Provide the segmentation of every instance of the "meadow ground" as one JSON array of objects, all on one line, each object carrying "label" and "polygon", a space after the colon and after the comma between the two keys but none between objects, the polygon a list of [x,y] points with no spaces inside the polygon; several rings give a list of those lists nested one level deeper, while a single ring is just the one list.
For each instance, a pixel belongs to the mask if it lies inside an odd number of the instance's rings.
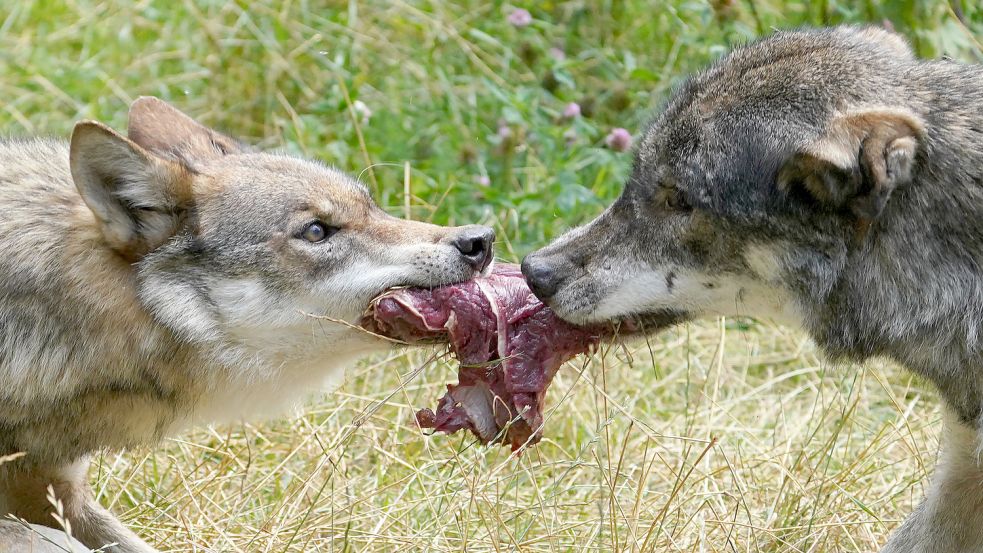
[{"label": "meadow ground", "polygon": [[[456,373],[438,351],[397,352],[353,367],[344,386],[273,422],[197,430],[151,449],[99,456],[92,477],[101,501],[164,551],[194,551],[868,551],[875,549],[921,497],[936,455],[941,413],[932,388],[890,365],[829,366],[801,333],[746,320],[719,320],[687,325],[641,343],[612,346],[593,358],[565,365],[550,392],[545,441],[518,458],[464,436],[423,436],[411,418],[415,408],[432,405]],[[68,135],[75,120],[93,117],[124,128],[126,105],[138,95],[158,95],[208,123],[259,145],[314,156],[358,174],[392,213],[443,223],[483,222],[499,229],[498,258],[513,261],[562,231],[595,215],[619,192],[631,155],[604,148],[604,137],[615,126],[637,132],[679,79],[741,42],[777,27],[859,21],[887,22],[908,35],[921,55],[983,60],[983,10],[974,2],[889,2],[667,1],[481,2],[401,1],[175,1],[23,0],[0,5],[0,128],[4,134]],[[515,7],[531,10],[529,25],[510,17]],[[570,101],[581,106],[580,117],[563,118]]]}]

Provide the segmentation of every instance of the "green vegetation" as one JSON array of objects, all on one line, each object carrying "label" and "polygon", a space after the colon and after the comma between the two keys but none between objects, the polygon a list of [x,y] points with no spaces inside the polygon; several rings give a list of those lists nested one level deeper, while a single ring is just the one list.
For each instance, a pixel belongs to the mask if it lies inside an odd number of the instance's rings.
[{"label": "green vegetation", "polygon": [[[101,500],[162,549],[170,551],[541,551],[867,551],[875,548],[918,500],[934,459],[940,415],[931,388],[888,365],[829,367],[819,361],[809,341],[796,333],[746,321],[711,321],[678,329],[645,344],[614,348],[586,364],[564,367],[550,394],[551,412],[544,443],[515,460],[503,449],[479,447],[463,436],[422,436],[410,417],[415,408],[433,404],[453,372],[448,362],[426,363],[432,352],[397,353],[353,370],[345,387],[276,422],[197,431],[157,449],[102,456],[94,475]],[[571,226],[594,217],[619,193],[631,156],[605,147],[605,135],[618,126],[636,134],[676,84],[732,47],[775,28],[848,22],[888,22],[908,36],[921,55],[983,61],[983,7],[972,1],[843,2],[583,0],[518,3],[463,1],[177,1],[21,0],[0,5],[0,128],[5,135],[68,135],[75,120],[92,117],[125,129],[126,105],[139,95],[158,95],[203,121],[255,144],[315,157],[357,174],[390,211],[440,223],[487,223],[499,228],[499,258],[513,261]],[[531,24],[517,27],[508,17],[518,7],[531,11]],[[580,117],[562,116],[570,101],[581,106]]]}]

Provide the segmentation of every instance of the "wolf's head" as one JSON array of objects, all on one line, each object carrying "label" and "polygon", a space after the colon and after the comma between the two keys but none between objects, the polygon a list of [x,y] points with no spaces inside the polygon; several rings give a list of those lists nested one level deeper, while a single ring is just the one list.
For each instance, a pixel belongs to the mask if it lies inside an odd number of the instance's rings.
[{"label": "wolf's head", "polygon": [[579,323],[635,317],[654,324],[707,315],[747,315],[802,323],[801,298],[820,298],[830,290],[852,251],[863,246],[891,205],[891,193],[902,194],[918,165],[923,125],[905,91],[906,69],[917,63],[903,39],[878,29],[841,28],[817,31],[785,32],[739,49],[684,84],[642,136],[631,176],[620,198],[593,222],[574,230],[524,259],[523,271],[537,295],[563,317]]},{"label": "wolf's head", "polygon": [[140,299],[155,318],[189,342],[228,341],[279,363],[305,357],[314,362],[330,361],[377,345],[371,337],[344,324],[356,321],[373,297],[394,286],[437,286],[466,280],[485,270],[492,260],[493,230],[482,226],[447,227],[396,219],[377,207],[364,187],[347,175],[320,163],[277,154],[258,153],[198,123],[156,98],[140,98],[131,105],[128,138],[96,122],[79,122],[72,137],[70,155],[72,177],[101,230],[106,245],[135,265]]}]

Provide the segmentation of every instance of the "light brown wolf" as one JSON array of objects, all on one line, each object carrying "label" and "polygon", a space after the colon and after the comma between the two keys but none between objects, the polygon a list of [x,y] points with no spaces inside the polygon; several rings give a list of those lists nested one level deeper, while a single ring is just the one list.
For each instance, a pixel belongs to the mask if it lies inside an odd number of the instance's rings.
[{"label": "light brown wolf", "polygon": [[[87,481],[88,456],[97,450],[125,448],[154,441],[192,425],[273,412],[329,379],[357,357],[389,345],[353,328],[309,316],[356,322],[374,296],[395,285],[434,286],[466,280],[486,269],[492,258],[493,230],[479,226],[449,228],[392,218],[374,204],[366,189],[346,174],[319,163],[284,155],[255,152],[228,137],[206,128],[157,98],[139,98],[130,108],[128,138],[92,120],[76,124],[70,143],[37,139],[0,141],[0,457],[22,451],[27,455],[0,465],[0,515],[10,513],[36,524],[54,526],[46,491],[49,484],[64,504],[76,538],[89,548],[117,542],[113,552],[155,551],[94,500]],[[30,537],[21,524],[0,521],[0,550],[27,551]]]}]

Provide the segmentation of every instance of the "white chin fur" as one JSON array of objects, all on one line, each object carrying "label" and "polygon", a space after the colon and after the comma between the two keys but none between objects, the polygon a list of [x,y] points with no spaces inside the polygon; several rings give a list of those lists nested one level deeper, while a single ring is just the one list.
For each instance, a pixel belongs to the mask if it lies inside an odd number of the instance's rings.
[{"label": "white chin fur", "polygon": [[321,282],[303,298],[273,291],[256,278],[227,279],[210,283],[210,297],[218,314],[221,338],[214,343],[214,350],[229,373],[217,377],[213,392],[183,424],[198,422],[214,423],[273,417],[300,404],[313,393],[329,390],[343,381],[345,370],[365,355],[385,350],[390,347],[388,343],[343,323],[355,324],[376,293],[407,277],[400,268],[355,267],[342,275]]},{"label": "white chin fur", "polygon": [[179,426],[264,420],[278,416],[302,405],[306,399],[316,394],[331,391],[343,382],[346,369],[354,365],[360,357],[388,346],[357,341],[346,344],[344,349],[333,349],[320,356],[305,360],[287,360],[279,365],[265,365],[262,370],[251,371],[247,374],[230,374],[226,383],[217,382],[216,388],[188,419],[179,422]]},{"label": "white chin fur", "polygon": [[648,269],[627,277],[602,298],[595,309],[588,317],[591,321],[611,320],[633,314],[655,311],[662,309],[684,312],[699,316],[735,316],[757,318],[795,327],[802,327],[802,319],[794,305],[780,287],[767,285],[752,278],[735,275],[703,275],[680,268],[667,269]]}]

